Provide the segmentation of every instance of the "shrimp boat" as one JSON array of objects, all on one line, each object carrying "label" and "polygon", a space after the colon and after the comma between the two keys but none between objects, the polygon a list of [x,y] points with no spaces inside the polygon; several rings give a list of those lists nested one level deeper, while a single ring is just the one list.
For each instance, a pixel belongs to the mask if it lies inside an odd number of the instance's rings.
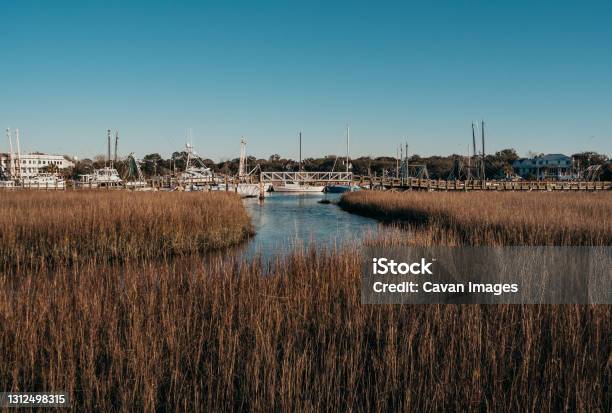
[{"label": "shrimp boat", "polygon": [[128,175],[126,178],[126,182],[125,184],[126,188],[131,189],[137,191],[148,191],[154,189],[150,187],[145,179],[140,166],[141,162],[135,158],[133,153],[130,153],[127,158],[128,166]]},{"label": "shrimp boat", "polygon": [[108,188],[119,187],[123,185],[123,181],[119,175],[118,171],[112,167],[105,167],[101,169],[94,170],[93,174],[84,174],[79,176],[79,180],[77,183],[80,187],[93,188]]},{"label": "shrimp boat", "polygon": [[[108,154],[107,165],[100,169],[95,169],[92,174],[85,174],[79,175],[79,179],[77,182],[77,186],[84,188],[115,188],[123,186],[123,181],[114,165],[113,159],[111,159],[111,131],[110,128],[107,132],[108,146]],[[117,157],[117,149],[119,136],[116,131],[115,140],[115,147],[114,160],[116,163]]]}]

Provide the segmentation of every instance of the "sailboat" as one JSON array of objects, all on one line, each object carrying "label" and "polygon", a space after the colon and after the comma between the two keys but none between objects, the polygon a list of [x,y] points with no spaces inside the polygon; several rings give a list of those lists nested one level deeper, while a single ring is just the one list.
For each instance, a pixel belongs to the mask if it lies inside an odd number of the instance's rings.
[{"label": "sailboat", "polygon": [[[350,184],[345,184],[329,185],[325,187],[325,192],[332,193],[341,193],[359,190],[361,188],[358,186]],[[346,140],[347,150],[345,164],[346,162],[346,171],[348,176],[349,171],[351,168],[349,153],[350,132],[348,124],[347,126],[346,133]]]},{"label": "sailboat", "polygon": [[[309,183],[300,181],[293,182],[288,180],[283,182],[283,185],[274,185],[272,188],[274,192],[289,193],[322,193],[325,187],[321,185],[313,185]],[[299,132],[299,171],[302,171],[301,165],[302,139],[302,134],[303,133]]]}]

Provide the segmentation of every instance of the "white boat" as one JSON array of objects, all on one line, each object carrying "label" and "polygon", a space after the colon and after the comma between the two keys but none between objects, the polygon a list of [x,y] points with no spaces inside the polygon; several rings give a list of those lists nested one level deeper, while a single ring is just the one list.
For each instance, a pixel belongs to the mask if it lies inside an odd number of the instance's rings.
[{"label": "white boat", "polygon": [[42,173],[32,177],[23,178],[21,181],[21,185],[23,188],[34,189],[64,189],[66,185],[64,180],[54,174],[48,173]]},{"label": "white boat", "polygon": [[76,182],[77,186],[84,188],[114,188],[123,186],[123,181],[118,172],[114,167],[114,164],[117,160],[117,152],[119,136],[117,131],[115,137],[115,143],[114,162],[111,156],[111,129],[107,130],[108,152],[107,163],[102,169],[95,169],[92,174],[87,174],[79,175],[79,180]]},{"label": "white boat", "polygon": [[[277,184],[272,185],[272,189],[274,192],[287,193],[323,193],[325,186],[323,185],[313,185],[307,182],[297,182],[288,180],[284,180]],[[298,134],[299,140],[299,166],[298,171],[301,172],[302,170],[302,159],[301,155],[302,151],[302,135],[301,130]]]},{"label": "white boat", "polygon": [[291,183],[285,182],[284,185],[273,185],[273,191],[283,193],[322,193],[325,187],[326,186],[304,184],[296,183]]},{"label": "white boat", "polygon": [[213,190],[220,191],[235,192],[242,197],[259,197],[263,189],[263,195],[266,196],[268,195],[272,184],[267,183],[263,184],[263,188],[262,189],[259,183],[239,183],[237,184],[227,184],[229,185],[220,184],[212,187]]},{"label": "white boat", "polygon": [[183,187],[205,185],[213,183],[214,179],[214,175],[212,170],[204,165],[204,163],[200,156],[196,153],[191,143],[189,141],[186,145],[186,151],[187,157],[185,170],[178,175],[178,184]]},{"label": "white boat", "polygon": [[89,188],[100,188],[104,187],[108,188],[113,187],[118,187],[123,185],[123,181],[119,175],[118,171],[114,168],[110,167],[103,167],[105,168],[94,170],[94,174],[88,174],[80,175],[77,184],[82,187]]}]

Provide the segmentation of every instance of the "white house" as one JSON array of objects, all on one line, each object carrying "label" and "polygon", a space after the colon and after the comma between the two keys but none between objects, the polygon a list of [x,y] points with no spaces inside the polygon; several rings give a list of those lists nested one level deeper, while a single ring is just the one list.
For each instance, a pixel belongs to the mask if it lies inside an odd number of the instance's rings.
[{"label": "white house", "polygon": [[[18,163],[20,160],[21,176],[27,178],[36,176],[41,173],[43,168],[54,164],[59,169],[64,169],[74,167],[74,163],[62,155],[52,155],[36,153],[31,154],[21,154],[18,160],[16,154],[13,154],[13,160],[15,171],[17,172]],[[3,170],[8,174],[11,172],[10,157],[8,153],[0,153],[0,164]]]},{"label": "white house", "polygon": [[550,178],[562,178],[572,176],[572,159],[568,156],[561,154],[548,154],[529,159],[525,158],[514,161],[513,166],[514,169],[517,174],[523,177],[535,176],[539,179]]}]

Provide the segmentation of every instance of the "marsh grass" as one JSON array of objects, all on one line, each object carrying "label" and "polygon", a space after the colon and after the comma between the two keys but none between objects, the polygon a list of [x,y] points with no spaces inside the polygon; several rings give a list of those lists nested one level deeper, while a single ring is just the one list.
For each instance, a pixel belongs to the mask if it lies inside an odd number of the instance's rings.
[{"label": "marsh grass", "polygon": [[[356,245],[332,250],[299,249],[268,264],[257,259],[247,263],[229,251],[207,256],[183,256],[101,263],[95,256],[65,265],[27,265],[3,270],[0,279],[0,389],[7,391],[67,390],[71,396],[73,408],[83,411],[306,411],[610,411],[611,315],[610,306],[448,305],[360,305],[361,255]],[[461,244],[464,235],[431,225],[417,234],[395,227],[383,240],[369,239],[369,243]],[[227,207],[214,203],[219,210],[209,212],[218,218]]]},{"label": "marsh grass", "polygon": [[239,197],[235,194],[217,193],[183,193],[107,191],[48,193],[40,191],[0,192],[0,255],[5,265],[18,265],[40,263],[54,263],[58,264],[92,260],[100,262],[136,259],[151,259],[199,253],[238,244],[253,233],[251,223]]},{"label": "marsh grass", "polygon": [[347,211],[376,218],[389,223],[406,226],[419,237],[428,239],[431,244],[486,245],[558,245],[575,246],[612,245],[612,193],[535,193],[513,192],[496,193],[474,192],[467,193],[421,192],[402,192],[359,191],[342,195],[339,205]]},{"label": "marsh grass", "polygon": [[0,279],[0,389],[9,390],[66,389],[73,399],[73,406],[86,411],[246,411],[336,411],[545,410],[609,411],[610,337],[612,315],[609,306],[469,306],[447,305],[410,306],[360,305],[360,257],[350,250],[325,251],[303,250],[275,262],[265,276],[262,263],[247,264],[225,255],[208,261],[178,259],[153,265],[130,263],[120,266],[84,264],[40,272],[24,272],[17,278],[5,273]]}]

